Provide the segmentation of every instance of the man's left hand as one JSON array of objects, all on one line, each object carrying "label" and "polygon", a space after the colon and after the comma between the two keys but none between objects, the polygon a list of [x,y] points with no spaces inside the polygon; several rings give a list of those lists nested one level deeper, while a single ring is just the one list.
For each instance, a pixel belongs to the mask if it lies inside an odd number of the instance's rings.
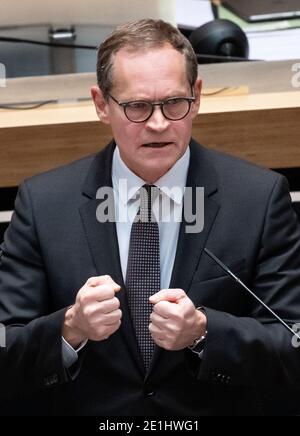
[{"label": "man's left hand", "polygon": [[194,341],[204,335],[206,331],[207,320],[204,313],[196,309],[193,303],[182,289],[167,289],[162,290],[150,297],[149,301],[153,304],[153,311],[150,317],[150,322],[149,329],[154,342],[159,346],[167,350],[180,350],[192,345]]}]

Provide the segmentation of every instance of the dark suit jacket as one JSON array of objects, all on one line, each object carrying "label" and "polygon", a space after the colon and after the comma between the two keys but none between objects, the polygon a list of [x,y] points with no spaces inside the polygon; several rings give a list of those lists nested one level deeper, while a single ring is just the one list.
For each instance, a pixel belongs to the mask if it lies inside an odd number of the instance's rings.
[{"label": "dark suit jacket", "polygon": [[[95,194],[100,186],[111,186],[111,167],[114,142],[96,156],[86,158],[56,170],[29,179],[21,185],[16,202],[14,215],[2,246],[0,273],[0,322],[7,325],[7,348],[0,348],[0,395],[6,397],[25,393],[36,399],[43,414],[125,415],[239,415],[264,413],[267,395],[300,384],[300,350],[291,346],[291,334],[217,266],[203,251],[206,246],[221,259],[265,302],[291,325],[300,321],[300,235],[298,223],[291,206],[287,182],[282,176],[220,153],[208,150],[192,141],[187,186],[205,187],[205,227],[200,234],[185,233],[182,222],[170,288],[183,288],[196,306],[203,306],[207,312],[208,334],[202,361],[188,350],[168,351],[157,348],[149,372],[145,375],[126,300],[126,292],[121,271],[115,223],[97,223],[95,210],[99,204]],[[98,342],[89,341],[76,364],[68,372],[64,369],[61,350],[61,331],[66,308],[74,302],[77,292],[89,277],[108,274],[123,288],[117,295],[120,299],[123,316],[121,328],[106,341]],[[48,402],[43,410],[41,397]],[[36,414],[32,406],[27,413]]]}]

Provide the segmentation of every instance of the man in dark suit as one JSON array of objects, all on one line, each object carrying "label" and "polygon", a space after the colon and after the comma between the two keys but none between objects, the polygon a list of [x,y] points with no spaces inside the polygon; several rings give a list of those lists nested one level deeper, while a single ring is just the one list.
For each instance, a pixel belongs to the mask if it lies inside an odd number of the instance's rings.
[{"label": "man in dark suit", "polygon": [[0,348],[1,395],[6,398],[23,392],[48,404],[43,413],[81,415],[231,415],[266,413],[265,401],[269,393],[297,386],[300,375],[300,352],[288,331],[210,259],[203,250],[206,246],[225,263],[266,303],[291,326],[300,320],[300,234],[297,220],[292,210],[287,183],[280,175],[217,152],[207,150],[191,139],[192,122],[199,110],[201,81],[197,76],[197,62],[190,44],[175,28],[161,21],[143,20],[119,28],[100,46],[98,58],[98,85],[91,89],[99,119],[112,127],[114,139],[101,153],[25,181],[20,187],[11,224],[1,247],[0,282],[0,322],[6,326],[6,347]]}]

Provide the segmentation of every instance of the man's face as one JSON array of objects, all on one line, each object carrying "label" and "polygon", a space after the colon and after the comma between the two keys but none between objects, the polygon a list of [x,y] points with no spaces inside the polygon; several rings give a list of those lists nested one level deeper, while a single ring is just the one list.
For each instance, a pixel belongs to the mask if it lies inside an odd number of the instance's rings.
[{"label": "man's face", "polygon": [[[110,98],[105,101],[98,87],[92,87],[92,94],[99,118],[105,123],[111,125],[114,138],[119,147],[122,159],[133,172],[149,183],[153,183],[168,171],[185,152],[191,138],[192,121],[198,113],[201,87],[201,81],[199,78],[194,89],[196,100],[191,106],[190,112],[184,119],[177,121],[170,121],[164,117],[159,107],[156,106],[152,115],[147,121],[140,123],[135,123],[128,120],[125,115],[122,107]],[[185,57],[169,45],[163,47],[135,53],[122,49],[115,56],[113,71],[113,86],[110,92],[113,97],[120,102],[139,100],[150,101],[160,101],[172,97],[192,97],[192,91],[187,79]]]}]

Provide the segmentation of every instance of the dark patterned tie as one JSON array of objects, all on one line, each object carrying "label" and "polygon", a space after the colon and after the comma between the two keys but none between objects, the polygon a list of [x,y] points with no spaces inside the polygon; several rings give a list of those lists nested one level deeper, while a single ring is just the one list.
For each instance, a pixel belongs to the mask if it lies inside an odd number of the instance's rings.
[{"label": "dark patterned tie", "polygon": [[144,185],[140,190],[140,207],[138,212],[132,225],[130,239],[126,280],[126,286],[128,301],[137,338],[146,369],[148,369],[152,356],[154,348],[154,343],[151,337],[149,330],[150,315],[152,311],[152,306],[149,302],[149,297],[160,290],[160,267],[159,244],[159,228],[152,211],[153,202],[158,194],[159,188],[152,185]]}]

